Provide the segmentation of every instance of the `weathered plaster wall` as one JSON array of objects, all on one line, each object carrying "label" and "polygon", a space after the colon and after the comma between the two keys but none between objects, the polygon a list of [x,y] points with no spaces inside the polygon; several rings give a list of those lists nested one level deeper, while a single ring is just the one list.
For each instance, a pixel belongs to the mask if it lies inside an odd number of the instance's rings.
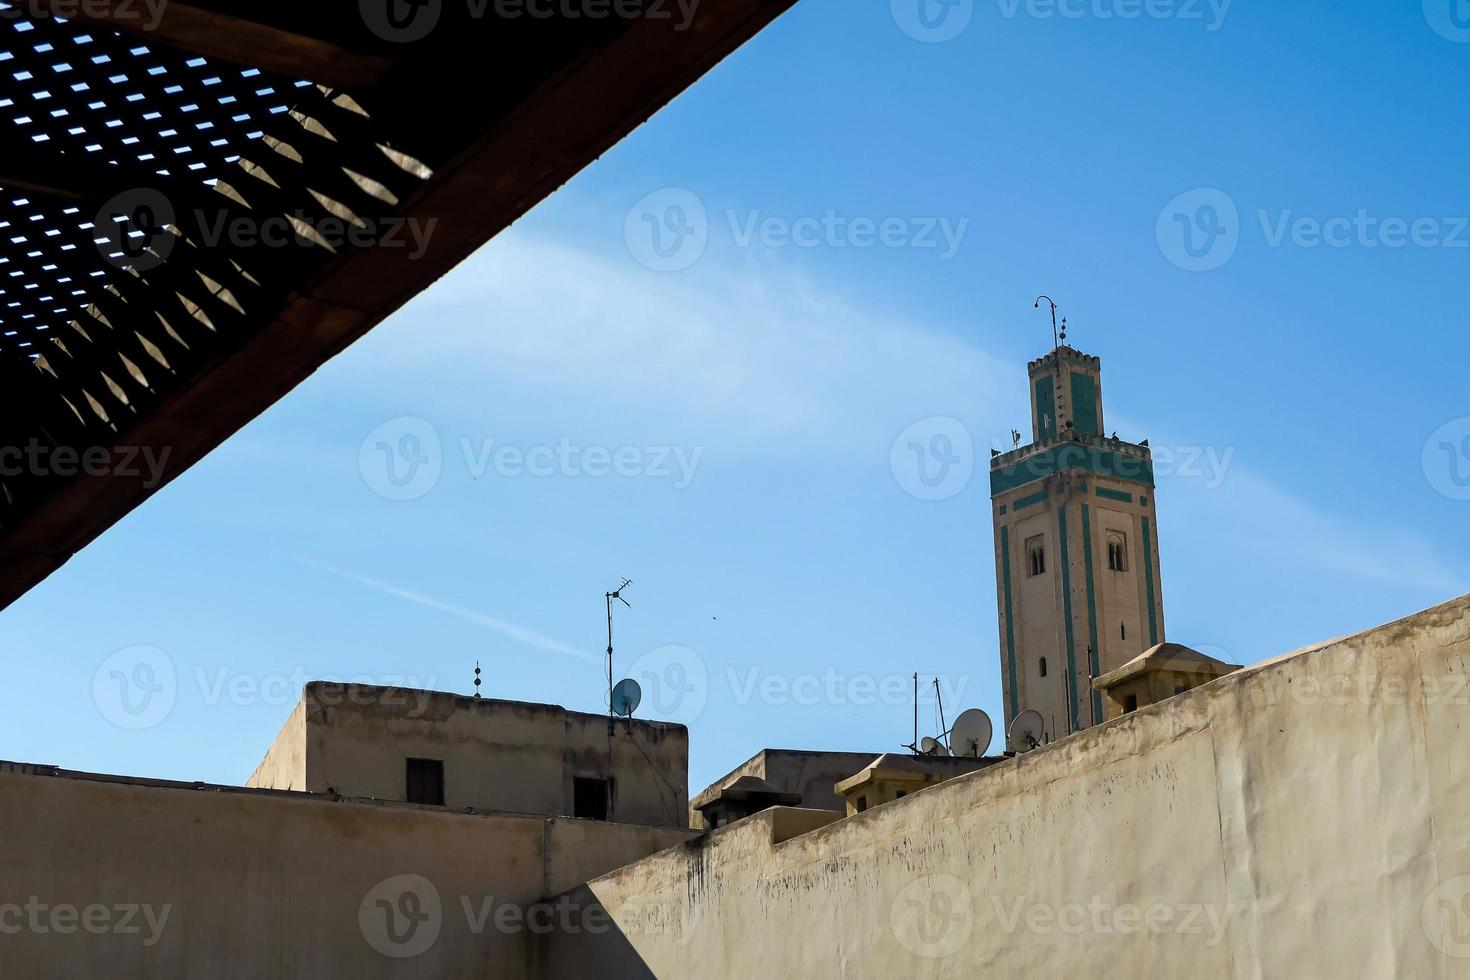
[{"label": "weathered plaster wall", "polygon": [[[410,757],[442,760],[445,768],[445,806],[548,815],[573,815],[573,780],[577,777],[606,778],[610,747],[615,791],[613,818],[617,822],[684,829],[687,825],[688,795],[687,776],[688,732],[681,724],[619,719],[610,743],[606,716],[572,712],[558,706],[470,698],[438,692],[313,682],[307,686],[297,710],[303,713],[305,790],[398,801],[405,797],[405,760]],[[273,758],[282,753],[294,761],[296,733],[290,721],[277,742],[252,780],[277,768]]]},{"label": "weathered plaster wall", "polygon": [[267,753],[250,777],[246,785],[253,788],[304,791],[307,787],[305,701],[298,701]]},{"label": "weathered plaster wall", "polygon": [[[506,905],[523,911],[587,878],[689,838],[689,832],[584,821],[457,813],[440,809],[333,800],[300,795],[71,775],[26,775],[0,771],[0,975],[11,977],[462,977],[513,978],[541,976],[534,934],[521,918],[495,918]],[[412,930],[403,910],[431,916]],[[394,912],[400,944],[388,935],[388,912]],[[410,944],[431,939],[420,952]]]},{"label": "weathered plaster wall", "polygon": [[1470,606],[1470,596],[1382,628],[1260,665],[1015,759],[782,842],[773,810],[593,881],[579,898],[602,902],[619,927],[612,934],[557,934],[545,939],[550,977],[580,977],[579,963],[603,963],[599,976],[716,977],[1188,976],[1193,977],[1464,977],[1470,968]]}]

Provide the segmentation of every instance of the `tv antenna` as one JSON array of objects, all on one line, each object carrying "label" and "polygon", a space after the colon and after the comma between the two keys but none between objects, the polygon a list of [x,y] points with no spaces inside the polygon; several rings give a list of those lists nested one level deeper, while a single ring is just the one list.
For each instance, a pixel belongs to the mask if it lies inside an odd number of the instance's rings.
[{"label": "tv antenna", "polygon": [[917,672],[913,676],[914,692],[913,741],[903,746],[916,756],[949,756],[954,753],[944,740],[951,735],[944,718],[941,686],[937,676],[933,682],[935,692],[940,734],[936,737],[927,736],[919,737],[919,676]]},{"label": "tv antenna", "polygon": [[921,740],[920,747],[920,754],[927,756],[947,757],[951,754],[948,748],[938,739],[926,736]]},{"label": "tv antenna", "polygon": [[614,732],[614,722],[613,695],[614,691],[613,668],[613,600],[618,600],[631,609],[631,604],[622,596],[622,592],[632,584],[631,580],[622,577],[620,584],[616,590],[605,593],[608,638],[607,653],[607,672],[609,712],[608,719],[608,734],[610,739]]},{"label": "tv antenna", "polygon": [[918,732],[919,688],[919,676],[916,671],[913,675],[914,694],[913,699],[913,738],[912,742],[901,747],[907,748],[914,755],[920,754],[920,745]]},{"label": "tv antenna", "polygon": [[1017,752],[1031,751],[1043,744],[1044,736],[1044,720],[1038,711],[1028,709],[1018,714],[1011,724],[1008,733],[1012,749]]},{"label": "tv antenna", "polygon": [[640,705],[642,694],[640,685],[633,678],[625,678],[617,683],[612,692],[612,709],[615,714],[622,717],[630,718]]},{"label": "tv antenna", "polygon": [[954,755],[961,757],[982,758],[990,745],[993,733],[991,719],[982,709],[968,709],[958,716],[950,733],[950,746]]},{"label": "tv antenna", "polygon": [[[939,677],[935,677],[933,682],[936,696],[936,703],[939,720],[940,739],[945,738],[948,734],[948,728],[945,722],[942,701],[942,693],[940,687]],[[943,754],[949,754],[949,750],[947,745],[942,745],[945,750]],[[940,754],[938,753],[926,753],[927,754]]]}]

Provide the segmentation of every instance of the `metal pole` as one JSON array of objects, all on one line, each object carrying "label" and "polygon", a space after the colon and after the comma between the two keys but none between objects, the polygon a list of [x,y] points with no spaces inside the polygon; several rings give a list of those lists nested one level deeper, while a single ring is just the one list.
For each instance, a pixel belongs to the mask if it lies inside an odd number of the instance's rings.
[{"label": "metal pole", "polygon": [[1066,687],[1068,702],[1067,710],[1065,716],[1068,723],[1068,734],[1070,735],[1076,731],[1073,722],[1072,717],[1075,712],[1076,703],[1073,688],[1073,682],[1072,671],[1068,669],[1063,671],[1067,682]]},{"label": "metal pole", "polygon": [[608,640],[607,651],[608,705],[608,734],[610,738],[614,733],[614,718],[612,702],[613,680],[613,648],[612,593],[605,594],[606,606]]},{"label": "metal pole", "polygon": [[936,676],[934,683],[936,694],[936,700],[940,723],[941,738],[948,734],[948,727],[944,717],[939,679]]}]

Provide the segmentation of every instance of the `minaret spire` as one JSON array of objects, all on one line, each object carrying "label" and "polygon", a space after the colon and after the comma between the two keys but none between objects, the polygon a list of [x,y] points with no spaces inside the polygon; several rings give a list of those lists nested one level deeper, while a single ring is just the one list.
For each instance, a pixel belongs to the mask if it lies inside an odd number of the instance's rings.
[{"label": "minaret spire", "polygon": [[1065,317],[1062,321],[1062,326],[1059,332],[1057,317],[1058,305],[1048,296],[1044,294],[1037,298],[1033,309],[1039,309],[1043,300],[1047,302],[1050,309],[1053,331],[1054,349],[1059,348],[1066,339]]}]

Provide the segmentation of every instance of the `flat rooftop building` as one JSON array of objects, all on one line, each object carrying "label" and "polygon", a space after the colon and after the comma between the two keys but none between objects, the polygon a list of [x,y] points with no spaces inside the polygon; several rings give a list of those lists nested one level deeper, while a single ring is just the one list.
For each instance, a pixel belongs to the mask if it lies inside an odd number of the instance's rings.
[{"label": "flat rooftop building", "polygon": [[257,788],[295,790],[463,809],[584,818],[653,827],[686,829],[688,732],[682,724],[616,718],[609,736],[609,717],[550,705],[475,698],[442,692],[318,681],[310,683],[247,784]]}]

